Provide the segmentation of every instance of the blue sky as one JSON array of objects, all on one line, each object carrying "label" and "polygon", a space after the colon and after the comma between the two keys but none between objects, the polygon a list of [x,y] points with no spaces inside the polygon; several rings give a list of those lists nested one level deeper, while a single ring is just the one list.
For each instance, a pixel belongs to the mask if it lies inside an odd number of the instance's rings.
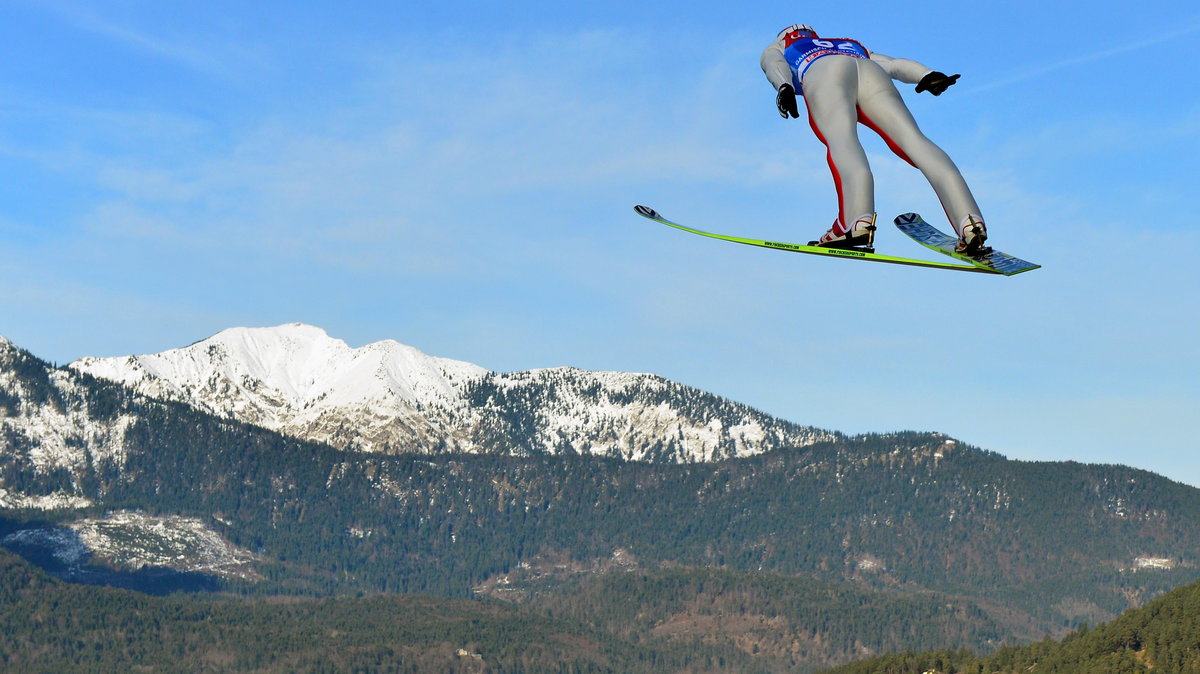
[{"label": "blue sky", "polygon": [[[0,0],[0,333],[48,360],[154,352],[181,346],[228,327],[307,321],[356,346],[386,338],[499,371],[555,366],[654,372],[799,422],[844,431],[937,430],[1017,459],[1125,463],[1200,486],[1199,274],[1189,258],[1195,208],[1187,202],[1200,167],[1200,87],[1194,65],[1200,40],[1200,11],[1189,3],[904,3],[648,2],[639,3],[479,2],[120,2]],[[634,203],[648,203],[673,220],[711,231],[802,243],[823,232],[836,213],[822,148],[802,120],[780,120],[757,57],[779,28],[808,22],[827,35],[855,37],[876,51],[917,60],[963,78],[939,99],[901,87],[923,130],[954,157],[981,203],[995,246],[1045,265],[1034,273],[1001,278],[812,258],[706,240],[650,223],[632,213]],[[923,178],[862,129],[875,173],[881,221],[911,209],[942,226],[939,207]],[[876,240],[881,253],[932,256],[887,226]]]}]

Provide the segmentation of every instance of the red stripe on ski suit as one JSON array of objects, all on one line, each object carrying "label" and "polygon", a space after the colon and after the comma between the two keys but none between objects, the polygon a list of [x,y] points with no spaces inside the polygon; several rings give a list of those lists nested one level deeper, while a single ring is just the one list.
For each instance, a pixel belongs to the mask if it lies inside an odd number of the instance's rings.
[{"label": "red stripe on ski suit", "polygon": [[863,112],[861,108],[856,106],[858,121],[872,130],[880,136],[894,153],[903,160],[915,168],[917,166],[892,138],[886,133]]},{"label": "red stripe on ski suit", "polygon": [[816,123],[811,111],[808,109],[808,117],[811,129],[819,140],[827,149],[827,162],[834,180],[838,203],[838,214],[833,229],[835,235],[844,235],[849,227],[845,224],[844,210],[843,187],[840,173],[833,159],[832,154],[828,147],[828,143]]}]

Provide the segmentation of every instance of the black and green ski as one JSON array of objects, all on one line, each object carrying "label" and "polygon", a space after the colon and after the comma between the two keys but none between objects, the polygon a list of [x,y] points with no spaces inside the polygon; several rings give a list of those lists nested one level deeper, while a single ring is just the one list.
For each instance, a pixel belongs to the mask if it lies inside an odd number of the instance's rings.
[{"label": "black and green ski", "polygon": [[989,267],[968,259],[971,264],[960,264],[916,259],[884,255],[853,248],[843,249],[802,244],[778,242],[731,236],[711,233],[684,226],[666,219],[653,209],[639,204],[633,209],[640,215],[661,224],[706,237],[743,244],[785,251],[856,260],[969,272],[1010,275],[1005,271]]},{"label": "black and green ski", "polygon": [[972,256],[956,252],[957,238],[944,233],[926,222],[917,213],[907,213],[896,217],[894,223],[898,229],[920,244],[945,255],[967,262],[994,273],[1010,276],[1039,268],[1041,266],[993,249],[989,247]]}]

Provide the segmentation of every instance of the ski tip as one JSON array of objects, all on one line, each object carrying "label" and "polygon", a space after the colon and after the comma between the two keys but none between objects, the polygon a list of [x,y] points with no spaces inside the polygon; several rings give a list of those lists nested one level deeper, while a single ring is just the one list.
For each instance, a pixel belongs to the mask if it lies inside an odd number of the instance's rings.
[{"label": "ski tip", "polygon": [[899,215],[894,219],[894,224],[898,225],[909,224],[922,220],[921,216],[919,214],[910,212]]},{"label": "ski tip", "polygon": [[662,217],[652,208],[642,205],[637,205],[633,208],[638,214],[651,219],[658,219]]}]

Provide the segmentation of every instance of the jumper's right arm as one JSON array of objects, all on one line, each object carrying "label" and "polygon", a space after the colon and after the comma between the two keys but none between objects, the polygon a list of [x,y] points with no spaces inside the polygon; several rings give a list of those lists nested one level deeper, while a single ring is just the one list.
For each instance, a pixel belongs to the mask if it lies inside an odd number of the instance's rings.
[{"label": "jumper's right arm", "polygon": [[761,56],[760,63],[765,75],[777,92],[776,97],[776,104],[779,114],[785,119],[799,117],[797,98],[797,92],[793,84],[793,73],[784,56],[783,49],[778,41],[768,46]]},{"label": "jumper's right arm", "polygon": [[776,91],[784,84],[793,84],[793,73],[784,56],[783,49],[778,42],[773,42],[763,52],[760,60],[760,64],[764,73]]}]

